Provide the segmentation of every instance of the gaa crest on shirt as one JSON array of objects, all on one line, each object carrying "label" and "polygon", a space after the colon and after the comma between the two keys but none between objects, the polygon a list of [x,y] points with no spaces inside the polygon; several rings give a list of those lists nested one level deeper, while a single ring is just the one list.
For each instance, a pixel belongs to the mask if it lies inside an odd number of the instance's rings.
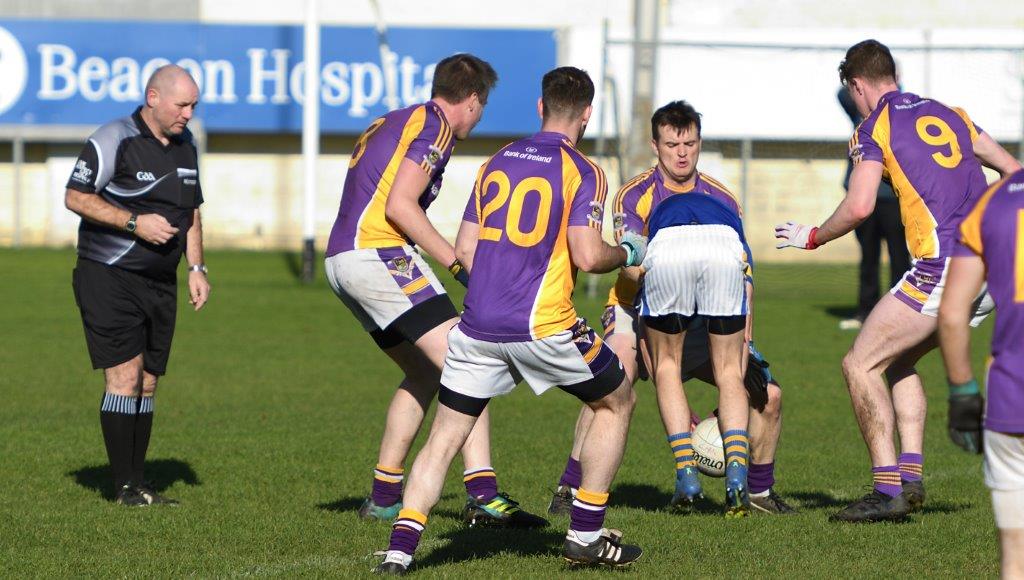
[{"label": "gaa crest on shirt", "polygon": [[588,217],[590,222],[592,223],[600,224],[603,220],[603,205],[596,201],[590,202],[590,212]]},{"label": "gaa crest on shirt", "polygon": [[433,145],[431,145],[428,152],[424,156],[424,160],[429,166],[432,171],[436,170],[436,166],[438,162],[442,157],[443,153],[440,149]]}]

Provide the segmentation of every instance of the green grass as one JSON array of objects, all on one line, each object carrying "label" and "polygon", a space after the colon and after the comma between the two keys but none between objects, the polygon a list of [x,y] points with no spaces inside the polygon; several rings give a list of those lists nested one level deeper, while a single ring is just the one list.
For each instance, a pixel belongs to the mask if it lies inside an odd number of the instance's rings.
[{"label": "green grass", "polygon": [[[353,511],[368,491],[385,408],[400,376],[321,280],[307,287],[294,280],[286,255],[211,252],[212,300],[202,313],[192,313],[182,295],[169,373],[161,382],[148,473],[184,504],[179,509],[125,509],[106,500],[110,483],[97,416],[103,378],[90,367],[70,285],[73,251],[2,250],[0,254],[0,369],[0,576],[364,576],[375,562],[370,552],[386,547],[389,527],[358,521]],[[869,484],[869,462],[851,411],[838,364],[854,335],[839,331],[834,311],[854,302],[855,267],[763,265],[758,274],[756,336],[784,387],[785,426],[777,462],[778,490],[802,508],[800,516],[726,521],[716,512],[677,517],[661,510],[672,492],[673,470],[650,384],[638,384],[639,399],[626,456],[613,490],[608,521],[647,551],[629,574],[656,577],[748,577],[995,576],[998,570],[993,518],[978,456],[967,456],[946,439],[945,381],[938,355],[932,354],[919,366],[931,397],[926,448],[927,507],[907,524],[831,525],[826,517]],[[457,461],[420,546],[418,576],[513,577],[586,576],[601,572],[567,570],[557,555],[566,521],[556,517],[552,527],[539,533],[465,530],[457,519],[463,496]],[[493,454],[501,485],[531,510],[542,512],[565,461],[578,404],[558,391],[539,398],[522,388],[493,404]],[[697,383],[688,391],[702,414],[714,407],[714,391]],[[596,324],[603,299],[578,299],[581,312]],[[981,360],[992,328],[988,321],[973,343],[977,362]],[[712,500],[722,504],[721,480],[704,480]]]}]

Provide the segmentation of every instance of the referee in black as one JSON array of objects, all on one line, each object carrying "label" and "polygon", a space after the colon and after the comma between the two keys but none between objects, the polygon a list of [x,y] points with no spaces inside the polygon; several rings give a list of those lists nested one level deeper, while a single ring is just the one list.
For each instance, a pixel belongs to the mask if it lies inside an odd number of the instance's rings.
[{"label": "referee in black", "polygon": [[134,506],[178,503],[157,493],[144,479],[144,462],[152,428],[155,391],[159,377],[165,373],[175,325],[177,300],[176,272],[182,254],[187,255],[190,302],[197,312],[207,302],[210,291],[203,255],[200,209],[203,198],[199,182],[197,150],[191,133],[186,128],[198,102],[198,87],[186,70],[173,64],[158,68],[146,84],[145,103],[128,116],[103,125],[89,139],[78,158],[66,189],[65,206],[81,217],[78,240],[78,260],[72,276],[75,299],[81,314],[92,367],[104,370],[105,389],[99,418],[113,475],[116,503]]}]

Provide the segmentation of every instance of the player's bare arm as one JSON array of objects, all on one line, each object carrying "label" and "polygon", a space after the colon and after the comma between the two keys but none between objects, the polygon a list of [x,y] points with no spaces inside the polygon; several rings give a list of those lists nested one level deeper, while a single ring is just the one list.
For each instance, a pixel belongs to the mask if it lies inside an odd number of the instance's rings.
[{"label": "player's bare arm", "polygon": [[466,270],[472,272],[472,267],[473,259],[479,239],[480,225],[474,221],[462,221],[457,235],[455,247],[455,255],[458,260]]},{"label": "player's bare arm", "polygon": [[186,258],[189,266],[188,281],[190,296],[190,302],[196,311],[200,310],[208,300],[211,288],[205,271],[201,269],[193,269],[193,266],[204,266],[201,215],[200,211],[197,207],[193,212],[193,223],[187,233],[187,243]]},{"label": "player's bare arm", "polygon": [[819,227],[792,222],[776,225],[775,236],[780,240],[776,247],[780,249],[787,247],[812,250],[832,240],[839,238],[853,230],[872,214],[877,197],[877,190],[882,178],[882,164],[876,161],[864,160],[857,164],[851,174],[848,193],[832,215]]},{"label": "player's bare arm", "polygon": [[980,256],[957,256],[950,259],[949,276],[939,308],[938,322],[941,351],[945,362],[949,381],[956,384],[962,384],[972,380],[973,375],[971,368],[969,352],[970,328],[969,324],[973,315],[973,305],[981,289],[985,279],[985,264]]},{"label": "player's bare arm", "polygon": [[449,266],[456,260],[455,251],[452,245],[436,230],[419,204],[418,199],[428,185],[430,177],[417,163],[409,159],[402,159],[385,207],[385,217],[391,221],[420,248],[444,266]]},{"label": "player's bare arm", "polygon": [[1022,168],[1021,164],[1016,159],[985,132],[981,132],[978,136],[973,145],[975,155],[985,166],[997,171],[1000,173],[1000,177],[1005,177],[1014,172]]},{"label": "player's bare arm", "polygon": [[569,226],[567,234],[568,243],[572,261],[578,268],[589,273],[606,273],[627,264],[628,252],[623,246],[612,246],[604,242],[599,229],[583,226]]},{"label": "player's bare arm", "polygon": [[[85,219],[94,223],[121,230],[126,230],[126,226],[132,215],[129,211],[115,207],[97,195],[82,192],[68,188],[65,195],[65,204],[67,208]],[[158,214],[142,214],[137,217],[135,235],[149,243],[159,245],[164,244],[178,233],[178,228],[173,227],[164,217]]]}]

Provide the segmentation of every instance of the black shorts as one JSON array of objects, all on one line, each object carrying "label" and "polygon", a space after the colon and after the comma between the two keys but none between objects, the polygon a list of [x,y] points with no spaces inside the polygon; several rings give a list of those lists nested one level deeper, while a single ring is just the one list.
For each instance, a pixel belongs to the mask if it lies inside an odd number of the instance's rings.
[{"label": "black shorts", "polygon": [[176,319],[177,297],[177,282],[158,281],[139,274],[79,257],[72,278],[74,296],[81,313],[88,349],[93,367],[97,369],[111,368],[129,360],[142,353],[144,370],[154,375],[165,375]]}]

